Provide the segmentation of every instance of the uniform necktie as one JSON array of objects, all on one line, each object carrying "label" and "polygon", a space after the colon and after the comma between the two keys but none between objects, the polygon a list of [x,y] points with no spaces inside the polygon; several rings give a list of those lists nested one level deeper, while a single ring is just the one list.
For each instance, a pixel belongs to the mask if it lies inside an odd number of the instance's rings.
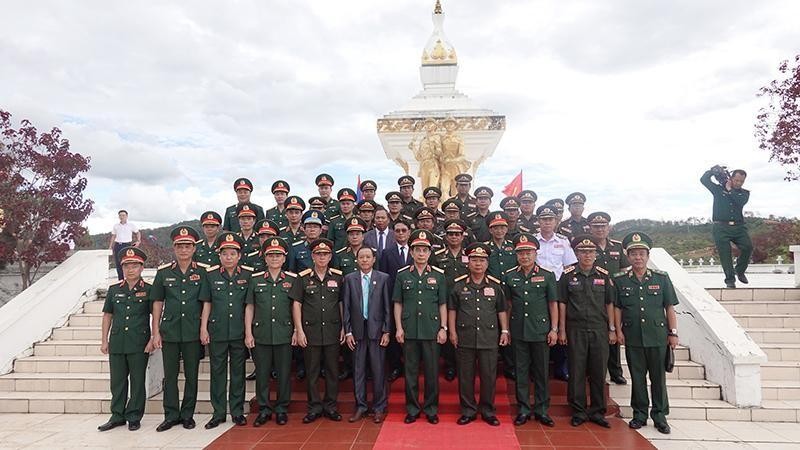
[{"label": "uniform necktie", "polygon": [[369,288],[369,275],[364,274],[362,278],[362,308],[364,320],[368,318],[368,310]]},{"label": "uniform necktie", "polygon": [[404,251],[405,247],[403,246],[401,246],[400,249],[400,258],[403,263],[406,261],[404,260],[406,260]]},{"label": "uniform necktie", "polygon": [[381,254],[384,248],[384,231],[380,231],[379,234],[378,249],[378,253]]}]

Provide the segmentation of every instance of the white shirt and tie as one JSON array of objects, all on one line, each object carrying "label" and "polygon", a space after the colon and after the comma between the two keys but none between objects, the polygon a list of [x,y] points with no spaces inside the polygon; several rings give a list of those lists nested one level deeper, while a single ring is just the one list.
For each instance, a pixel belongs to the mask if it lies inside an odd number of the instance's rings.
[{"label": "white shirt and tie", "polygon": [[361,272],[362,276],[362,307],[363,317],[365,320],[368,319],[368,307],[370,291],[370,286],[372,271],[366,273]]}]

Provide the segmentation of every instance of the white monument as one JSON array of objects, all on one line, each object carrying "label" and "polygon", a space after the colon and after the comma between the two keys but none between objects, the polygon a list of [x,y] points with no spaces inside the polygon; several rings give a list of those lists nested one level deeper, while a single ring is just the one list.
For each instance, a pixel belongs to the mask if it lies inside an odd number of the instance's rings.
[{"label": "white monument", "polygon": [[505,117],[494,111],[475,106],[469,97],[456,90],[455,85],[458,72],[458,60],[455,48],[446,37],[443,28],[444,14],[439,0],[437,0],[432,14],[434,29],[422,52],[420,72],[423,90],[411,99],[402,109],[388,113],[377,121],[378,135],[387,157],[402,167],[406,173],[417,178],[419,187],[436,186],[441,188],[445,198],[455,194],[454,176],[460,173],[469,173],[474,176],[479,165],[493,153],[505,130]]}]

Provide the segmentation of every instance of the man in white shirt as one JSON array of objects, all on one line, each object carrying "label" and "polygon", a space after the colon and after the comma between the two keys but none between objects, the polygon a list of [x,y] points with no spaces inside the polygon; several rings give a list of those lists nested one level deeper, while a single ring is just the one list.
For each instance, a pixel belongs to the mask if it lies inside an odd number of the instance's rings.
[{"label": "man in white shirt", "polygon": [[126,246],[138,247],[140,240],[140,234],[138,228],[132,223],[128,223],[128,212],[125,210],[120,210],[118,214],[120,222],[114,225],[112,231],[109,244],[109,248],[113,253],[118,279],[122,281],[123,277],[122,268],[120,264],[119,251]]},{"label": "man in white shirt", "polygon": [[375,211],[374,216],[373,228],[366,232],[364,236],[364,245],[376,249],[377,253],[377,259],[379,262],[385,248],[394,248],[395,244],[395,240],[394,231],[388,226],[390,225],[388,211],[381,207]]}]

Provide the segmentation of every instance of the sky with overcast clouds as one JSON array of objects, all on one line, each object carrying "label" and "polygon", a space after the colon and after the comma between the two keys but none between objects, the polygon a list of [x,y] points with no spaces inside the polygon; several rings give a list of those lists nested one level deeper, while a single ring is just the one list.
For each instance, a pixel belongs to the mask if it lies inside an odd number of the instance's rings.
[{"label": "sky with overcast clouds", "polygon": [[[10,111],[16,120],[29,117],[40,129],[60,126],[76,151],[92,158],[86,195],[97,202],[88,224],[91,233],[108,231],[123,207],[139,225],[163,225],[198,216],[206,209],[221,211],[236,200],[231,186],[235,177],[248,176],[255,184],[253,201],[267,208],[274,204],[268,188],[277,177],[287,180],[295,193],[307,198],[315,193],[314,176],[323,170],[334,175],[338,187],[355,187],[356,177],[376,179],[380,198],[394,187],[403,170],[386,160],[375,130],[375,119],[402,106],[421,89],[418,69],[421,51],[430,34],[433,0],[316,0],[141,2],[63,1],[7,2],[0,34],[0,108]],[[753,134],[755,115],[766,100],[756,97],[757,89],[776,77],[778,64],[800,52],[800,2],[720,0],[644,1],[640,0],[530,1],[443,0],[446,32],[459,54],[458,88],[482,106],[507,116],[507,129],[493,157],[480,167],[476,182],[494,188],[498,205],[502,188],[522,168],[526,187],[535,190],[542,201],[578,190],[588,195],[587,211],[607,210],[615,221],[632,218],[675,219],[711,216],[711,196],[697,181],[704,170],[717,162],[747,169],[752,197],[746,209],[762,215],[800,216],[800,182],[783,182],[783,170],[758,149]]]}]

